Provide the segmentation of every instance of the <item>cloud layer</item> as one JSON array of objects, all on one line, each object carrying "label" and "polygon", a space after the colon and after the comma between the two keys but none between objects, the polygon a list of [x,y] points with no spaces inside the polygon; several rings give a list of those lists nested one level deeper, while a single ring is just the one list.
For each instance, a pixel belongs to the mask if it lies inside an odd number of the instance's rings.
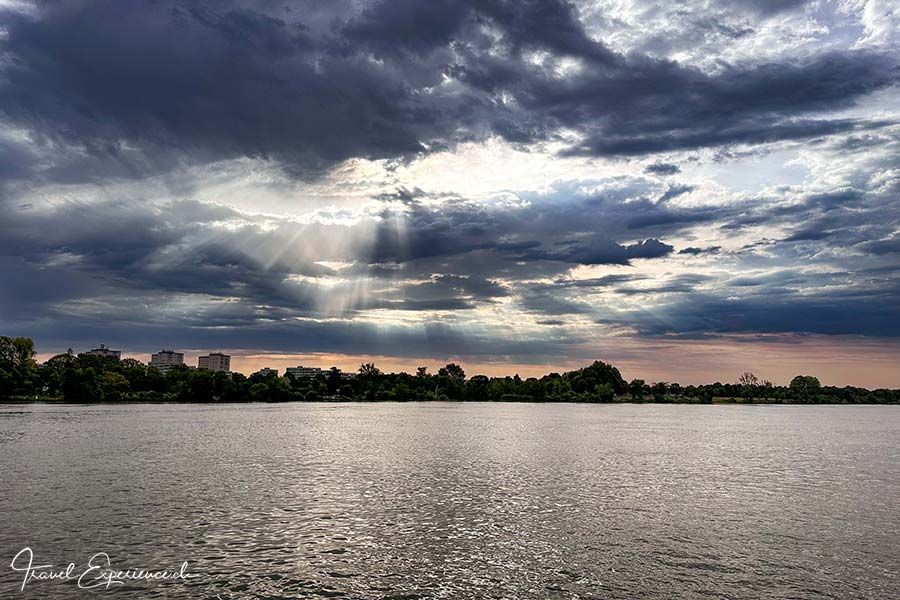
[{"label": "cloud layer", "polygon": [[650,1],[603,3],[471,1],[290,3],[233,1],[204,3],[117,1],[18,4],[0,13],[0,274],[11,283],[0,288],[0,326],[56,348],[103,337],[137,351],[149,345],[419,357],[431,355],[555,365],[592,357],[618,345],[651,349],[662,340],[706,341],[727,336],[848,336],[871,338],[893,354],[900,345],[900,163],[898,39],[871,18],[879,3],[705,2],[692,11]]}]

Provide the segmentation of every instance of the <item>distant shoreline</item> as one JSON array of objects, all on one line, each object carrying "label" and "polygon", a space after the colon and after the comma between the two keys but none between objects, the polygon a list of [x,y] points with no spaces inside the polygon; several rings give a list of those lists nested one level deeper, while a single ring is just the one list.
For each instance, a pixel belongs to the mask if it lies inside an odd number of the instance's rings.
[{"label": "distant shoreline", "polygon": [[680,399],[674,399],[670,401],[658,401],[650,399],[643,401],[637,401],[629,397],[603,402],[530,400],[468,400],[452,399],[430,400],[413,399],[407,400],[368,400],[343,397],[331,399],[306,400],[302,399],[281,401],[262,400],[216,401],[160,400],[143,399],[108,401],[73,401],[62,398],[40,398],[36,399],[22,398],[0,398],[0,404],[15,405],[82,405],[91,406],[114,405],[223,405],[260,404],[270,405],[287,404],[382,404],[389,403],[408,404],[412,403],[429,404],[440,402],[458,404],[473,404],[477,403],[496,404],[526,404],[621,405],[625,404],[638,405],[735,406],[742,405],[773,406],[900,406],[894,402],[811,402],[789,401],[777,399],[765,400],[752,400],[737,398],[717,398],[711,402],[691,401]]},{"label": "distant shoreline", "polygon": [[[355,373],[299,366],[288,368],[282,376],[276,369],[264,368],[249,376],[230,371],[227,355],[211,353],[220,362],[192,369],[182,364],[148,365],[131,358],[121,359],[118,352],[104,347],[78,354],[71,351],[52,357],[38,366],[32,339],[0,337],[0,398],[12,403],[155,404],[181,403],[196,404],[224,403],[345,402],[421,402],[444,401],[477,402],[610,404],[615,403],[691,404],[874,404],[900,404],[900,390],[823,385],[815,375],[799,374],[786,385],[777,385],[746,371],[733,383],[688,384],[636,379],[627,382],[616,367],[598,360],[582,368],[538,377],[467,375],[461,365],[452,362],[432,373],[423,365],[413,373],[386,373],[372,363],[363,363]],[[181,356],[170,350],[159,354]]]}]

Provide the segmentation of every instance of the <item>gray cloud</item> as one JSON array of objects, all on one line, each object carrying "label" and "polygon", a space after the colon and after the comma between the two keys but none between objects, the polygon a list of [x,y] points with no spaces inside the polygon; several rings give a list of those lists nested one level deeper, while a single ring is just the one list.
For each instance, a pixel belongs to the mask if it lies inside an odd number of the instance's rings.
[{"label": "gray cloud", "polygon": [[[682,36],[655,30],[627,53],[582,22],[585,7],[559,2],[468,1],[336,3],[115,1],[40,3],[33,12],[1,12],[0,116],[7,130],[0,137],[0,276],[17,284],[0,286],[0,326],[51,345],[94,339],[101,330],[109,342],[149,345],[213,346],[422,356],[431,352],[559,357],[597,332],[564,325],[598,323],[643,337],[798,332],[898,337],[898,131],[890,111],[865,108],[875,93],[888,93],[898,82],[897,57],[880,49],[824,44],[757,56],[717,56],[695,63],[667,58],[677,46],[711,38],[737,44],[778,19],[804,12],[802,1],[715,2],[704,16],[678,9]],[[253,214],[195,199],[186,175],[234,158],[281,168],[290,183],[338,173],[332,169],[347,158],[385,159],[384,170],[396,175],[405,160],[497,136],[524,152],[545,152],[545,141],[592,165],[534,191],[503,188],[501,197],[473,197],[421,184],[372,192],[379,209],[336,220]],[[782,181],[777,170],[761,191],[743,192],[740,159],[791,146],[803,140],[811,176]],[[736,183],[733,188],[703,182],[710,154]],[[496,310],[522,311],[519,329],[476,315]],[[594,176],[637,159],[646,176]],[[149,176],[167,193],[141,193]],[[407,311],[402,319],[385,319],[385,311]]]},{"label": "gray cloud", "polygon": [[[714,223],[719,230],[741,235],[747,227],[793,226],[794,234],[766,246],[775,264],[789,264],[799,255],[819,255],[823,244],[839,244],[858,256],[890,256],[896,245],[890,235],[897,223],[896,201],[846,188],[798,195],[798,201],[776,203],[768,200],[738,206],[724,205],[692,210],[646,200],[670,189],[642,180],[595,182],[589,195],[564,182],[538,202],[492,205],[457,199],[430,206],[428,194],[419,191],[411,204],[388,194],[378,222],[365,219],[354,225],[262,221],[226,207],[183,200],[162,206],[133,201],[65,202],[50,208],[0,207],[0,247],[4,272],[23,281],[0,296],[6,318],[74,320],[95,310],[112,312],[105,318],[129,324],[136,311],[117,309],[137,302],[163,305],[178,301],[203,307],[178,322],[178,327],[238,327],[328,316],[347,323],[378,309],[456,314],[511,297],[517,306],[551,320],[558,315],[589,315],[651,335],[665,333],[658,320],[675,330],[751,331],[768,309],[773,318],[766,331],[785,326],[791,331],[844,332],[858,321],[854,306],[886,304],[896,301],[895,269],[867,282],[848,274],[828,278],[787,270],[728,279],[697,274],[652,279],[635,270],[589,279],[568,279],[567,272],[574,265],[606,265],[629,270],[635,261],[677,256],[698,260],[719,253],[736,269],[760,266],[755,247],[724,253],[720,246],[685,247],[676,253],[672,245],[652,236],[629,242],[636,226],[671,236],[684,235],[699,224]],[[605,293],[658,299],[674,293],[702,299],[694,313],[691,305],[666,302],[650,311],[609,313],[612,301]],[[851,325],[810,325],[808,319],[788,325],[799,305],[821,316],[847,313]],[[890,316],[890,309],[872,310],[865,332],[883,336],[893,330],[873,324]],[[318,262],[331,260],[353,263],[340,272]],[[812,300],[809,289],[828,289],[829,297]],[[748,306],[754,318],[736,320],[742,306]],[[839,289],[856,289],[854,296],[839,296]],[[555,283],[532,283],[540,277]]]},{"label": "gray cloud", "polygon": [[[632,155],[733,144],[759,144],[865,130],[872,125],[864,120],[820,117],[821,112],[848,107],[864,96],[897,82],[897,60],[877,52],[837,51],[774,63],[725,65],[716,73],[649,56],[617,54],[587,34],[573,6],[564,2],[374,2],[357,12],[338,2],[330,10],[302,5],[298,11],[277,10],[271,3],[208,2],[185,5],[172,1],[106,0],[95,2],[42,3],[33,14],[8,10],[0,15],[4,30],[0,96],[3,119],[31,131],[43,157],[39,167],[13,146],[3,176],[21,178],[37,167],[42,178],[58,181],[132,176],[234,157],[273,159],[294,174],[313,175],[344,159],[407,157],[493,134],[521,144],[554,138],[562,127],[580,132],[586,141],[566,150],[567,154]],[[560,76],[551,65],[564,57],[583,61],[581,70]],[[549,63],[536,65],[527,59],[529,51],[547,52]],[[785,2],[753,5],[769,14]],[[651,173],[672,174],[664,165]]]},{"label": "gray cloud", "polygon": [[525,256],[529,258],[564,262],[587,265],[610,264],[628,265],[632,259],[645,258],[658,258],[664,256],[672,251],[673,247],[653,238],[625,246],[601,237],[594,237],[584,241],[574,241],[562,243],[558,249],[546,250],[539,249],[527,252]]},{"label": "gray cloud", "polygon": [[685,255],[698,255],[706,253],[710,253],[715,254],[722,250],[720,246],[711,246],[706,248],[694,247],[687,247],[679,250],[678,254]]},{"label": "gray cloud", "polygon": [[663,163],[657,162],[649,165],[644,169],[645,173],[663,176],[673,175],[679,173],[681,170],[679,166],[671,163]]}]

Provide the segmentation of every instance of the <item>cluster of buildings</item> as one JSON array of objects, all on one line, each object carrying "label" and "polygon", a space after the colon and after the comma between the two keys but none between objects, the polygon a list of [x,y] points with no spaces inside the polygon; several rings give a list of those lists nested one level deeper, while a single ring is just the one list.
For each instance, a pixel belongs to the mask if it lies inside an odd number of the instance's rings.
[{"label": "cluster of buildings", "polygon": [[[184,354],[170,349],[163,349],[151,355],[149,365],[165,373],[175,367],[184,365]],[[230,373],[230,355],[218,352],[213,352],[207,355],[199,356],[197,367],[188,367],[208,371]],[[316,378],[320,376],[328,376],[331,370],[314,367],[295,366],[286,368],[284,376],[296,379],[305,378]],[[121,351],[109,349],[105,344],[100,344],[99,348],[89,350],[84,354],[121,358]],[[265,376],[273,375],[278,376],[279,370],[265,367],[253,374]],[[341,372],[341,379],[352,379],[355,374]]]},{"label": "cluster of buildings", "polygon": [[[165,373],[174,367],[184,365],[184,354],[170,349],[163,349],[156,353],[152,354],[149,365]],[[216,351],[207,355],[198,357],[198,364],[196,368],[200,370],[208,370],[218,372],[230,372],[230,356]],[[121,351],[109,349],[105,344],[100,344],[99,348],[88,350],[85,354],[108,357],[121,358]]]}]

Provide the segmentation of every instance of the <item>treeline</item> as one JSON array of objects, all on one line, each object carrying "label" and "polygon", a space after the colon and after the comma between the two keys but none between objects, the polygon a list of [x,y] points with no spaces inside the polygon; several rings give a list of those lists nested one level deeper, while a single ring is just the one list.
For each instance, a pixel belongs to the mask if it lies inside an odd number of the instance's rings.
[{"label": "treeline", "polygon": [[133,359],[124,359],[69,352],[55,356],[39,367],[34,359],[34,347],[31,339],[0,337],[0,396],[6,399],[82,402],[203,402],[368,401],[428,401],[437,400],[535,402],[670,402],[678,403],[751,402],[824,403],[900,403],[900,390],[822,386],[814,376],[796,376],[789,386],[775,386],[746,372],[738,383],[681,386],[676,383],[648,383],[638,378],[627,383],[615,367],[598,361],[585,368],[560,374],[552,373],[539,378],[467,376],[459,365],[449,364],[434,374],[419,366],[416,373],[383,373],[372,363],[362,365],[353,379],[345,379],[337,368],[315,378],[297,378],[216,372],[176,367],[165,373]]}]

